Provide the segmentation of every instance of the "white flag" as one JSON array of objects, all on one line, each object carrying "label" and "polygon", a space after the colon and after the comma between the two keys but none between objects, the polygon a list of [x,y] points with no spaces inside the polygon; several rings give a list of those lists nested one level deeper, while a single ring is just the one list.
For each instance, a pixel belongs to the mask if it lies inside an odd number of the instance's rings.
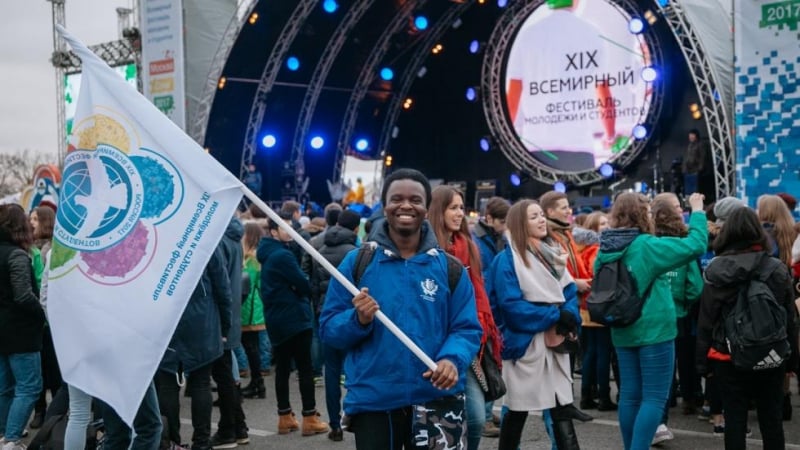
[{"label": "white flag", "polygon": [[58,30],[82,61],[83,73],[73,130],[63,168],[63,176],[50,263],[48,294],[48,313],[61,372],[66,382],[110,404],[127,424],[131,424],[186,305],[241,198],[241,183],[145,98],[61,26]]}]

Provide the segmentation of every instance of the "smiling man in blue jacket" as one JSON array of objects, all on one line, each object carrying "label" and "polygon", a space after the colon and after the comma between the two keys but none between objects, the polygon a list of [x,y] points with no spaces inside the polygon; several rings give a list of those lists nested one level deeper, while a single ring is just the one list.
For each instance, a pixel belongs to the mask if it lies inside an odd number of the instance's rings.
[{"label": "smiling man in blue jacket", "polygon": [[[345,369],[347,392],[343,407],[350,420],[348,431],[355,432],[356,448],[360,450],[414,448],[414,434],[425,435],[414,425],[415,405],[425,405],[440,399],[450,405],[461,403],[462,412],[465,374],[479,347],[481,330],[477,317],[473,288],[464,269],[452,292],[449,285],[447,256],[437,245],[436,237],[425,220],[431,197],[430,184],[423,174],[413,169],[398,169],[385,180],[381,196],[386,220],[378,224],[370,237],[378,244],[372,260],[359,278],[360,293],[354,297],[335,278],[331,279],[320,320],[320,337],[327,344],[346,351]],[[438,368],[432,372],[383,325],[374,323],[374,317],[379,308],[436,362]],[[344,259],[338,270],[352,281],[357,250],[353,250]],[[452,430],[447,438],[459,439],[465,425],[447,423]]]}]

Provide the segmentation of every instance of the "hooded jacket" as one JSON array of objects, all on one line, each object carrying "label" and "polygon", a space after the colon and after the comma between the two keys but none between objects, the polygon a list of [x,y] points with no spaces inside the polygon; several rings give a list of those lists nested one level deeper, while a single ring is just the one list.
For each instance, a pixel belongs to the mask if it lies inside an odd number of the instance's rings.
[{"label": "hooded jacket", "polygon": [[504,236],[496,232],[493,228],[480,220],[473,229],[473,239],[477,245],[480,253],[482,274],[484,281],[489,275],[490,268],[494,259],[497,254],[504,250],[506,244]]},{"label": "hooded jacket", "polygon": [[224,347],[227,351],[234,349],[241,345],[241,319],[242,297],[242,271],[243,251],[241,241],[244,232],[244,228],[241,221],[237,217],[232,217],[220,242],[220,246],[225,257],[226,261],[226,269],[230,280],[231,300],[231,327]]},{"label": "hooded jacket", "polygon": [[[477,318],[473,287],[464,269],[454,291],[450,293],[446,254],[437,247],[437,240],[426,222],[422,225],[420,245],[416,255],[404,260],[388,234],[388,223],[378,221],[370,234],[378,245],[371,262],[360,278],[359,288],[366,287],[379,304],[382,312],[410,337],[434,362],[445,358],[455,365],[460,376],[456,385],[449,390],[438,390],[422,375],[428,368],[386,328],[376,320],[366,326],[360,324],[352,303],[353,295],[335,279],[331,279],[320,318],[320,338],[324,343],[347,352],[345,364],[347,394],[344,400],[344,410],[349,415],[365,412],[387,411],[463,392],[469,364],[478,352],[482,330]],[[349,252],[339,267],[340,272],[352,282],[357,250]]]},{"label": "hooded jacket", "polygon": [[284,242],[269,237],[261,238],[256,254],[257,259],[261,264],[261,297],[263,304],[264,316],[268,334],[272,345],[280,345],[292,337],[306,330],[311,330],[313,317],[309,297],[311,292],[309,281],[301,270],[297,259]]},{"label": "hooded jacket", "polygon": [[[765,259],[770,257],[765,251],[746,251],[735,253],[725,253],[713,259],[705,271],[705,285],[702,296],[698,321],[696,351],[695,355],[697,368],[700,374],[710,373],[707,356],[711,348],[722,354],[730,354],[725,339],[724,327],[720,326],[726,316],[733,308],[739,296],[739,291],[746,288],[748,280],[756,278],[760,269],[764,266]],[[798,362],[798,337],[795,321],[797,310],[794,305],[794,297],[792,292],[791,279],[785,265],[781,264],[766,281],[775,298],[787,310],[787,323],[786,328],[792,353],[786,371],[796,370]]]},{"label": "hooded jacket", "polygon": [[[345,257],[348,252],[356,248],[357,236],[353,231],[337,225],[328,228],[324,235],[324,243],[319,249],[321,255],[335,267],[338,267]],[[320,309],[325,295],[327,291],[331,276],[326,269],[316,261],[312,261],[311,285],[312,297],[319,299],[316,309]]]},{"label": "hooded jacket", "polygon": [[707,247],[708,233],[705,214],[701,212],[693,212],[690,217],[688,235],[682,238],[676,237],[659,237],[642,233],[637,229],[609,229],[601,233],[600,250],[596,258],[595,271],[601,265],[621,258],[636,280],[639,294],[643,296],[650,287],[649,294],[644,302],[641,317],[634,323],[626,327],[611,329],[613,344],[619,347],[636,347],[661,343],[672,340],[677,336],[676,315],[675,306],[666,273],[688,264],[704,253]]},{"label": "hooded jacket", "polygon": [[182,315],[158,369],[176,374],[180,369],[187,373],[211,363],[223,355],[223,337],[227,337],[231,326],[231,290],[223,250],[218,246],[212,255]]}]

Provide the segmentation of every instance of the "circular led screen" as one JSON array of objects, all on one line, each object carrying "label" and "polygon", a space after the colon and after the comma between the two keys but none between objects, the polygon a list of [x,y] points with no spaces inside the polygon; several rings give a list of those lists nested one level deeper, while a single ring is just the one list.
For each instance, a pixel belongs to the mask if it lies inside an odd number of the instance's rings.
[{"label": "circular led screen", "polygon": [[512,43],[505,64],[504,92],[507,116],[522,146],[542,165],[559,172],[579,172],[593,169],[616,159],[632,146],[634,128],[645,121],[649,110],[653,83],[658,79],[658,69],[650,66],[650,54],[645,39],[629,30],[630,17],[621,9],[608,0],[548,0],[537,7],[525,18]]}]

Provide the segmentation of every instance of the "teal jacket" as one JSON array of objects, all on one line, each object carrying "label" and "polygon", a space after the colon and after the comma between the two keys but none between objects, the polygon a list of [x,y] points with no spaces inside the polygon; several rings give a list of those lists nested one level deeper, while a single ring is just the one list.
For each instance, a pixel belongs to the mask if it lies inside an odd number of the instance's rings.
[{"label": "teal jacket", "polygon": [[595,264],[596,269],[602,264],[622,258],[628,269],[635,277],[640,295],[644,295],[648,288],[653,285],[644,303],[641,317],[629,327],[611,329],[613,345],[620,347],[635,347],[660,343],[672,340],[677,336],[676,317],[676,310],[666,273],[687,265],[695,260],[706,251],[708,239],[706,218],[703,212],[691,213],[689,224],[689,235],[683,238],[673,237],[658,237],[648,234],[640,233],[638,229],[614,229],[603,231],[600,240],[600,249]]},{"label": "teal jacket", "polygon": [[669,282],[673,300],[675,304],[676,316],[678,318],[686,317],[692,305],[698,301],[701,295],[703,288],[703,281],[698,262],[692,261],[686,265],[665,273]]}]

